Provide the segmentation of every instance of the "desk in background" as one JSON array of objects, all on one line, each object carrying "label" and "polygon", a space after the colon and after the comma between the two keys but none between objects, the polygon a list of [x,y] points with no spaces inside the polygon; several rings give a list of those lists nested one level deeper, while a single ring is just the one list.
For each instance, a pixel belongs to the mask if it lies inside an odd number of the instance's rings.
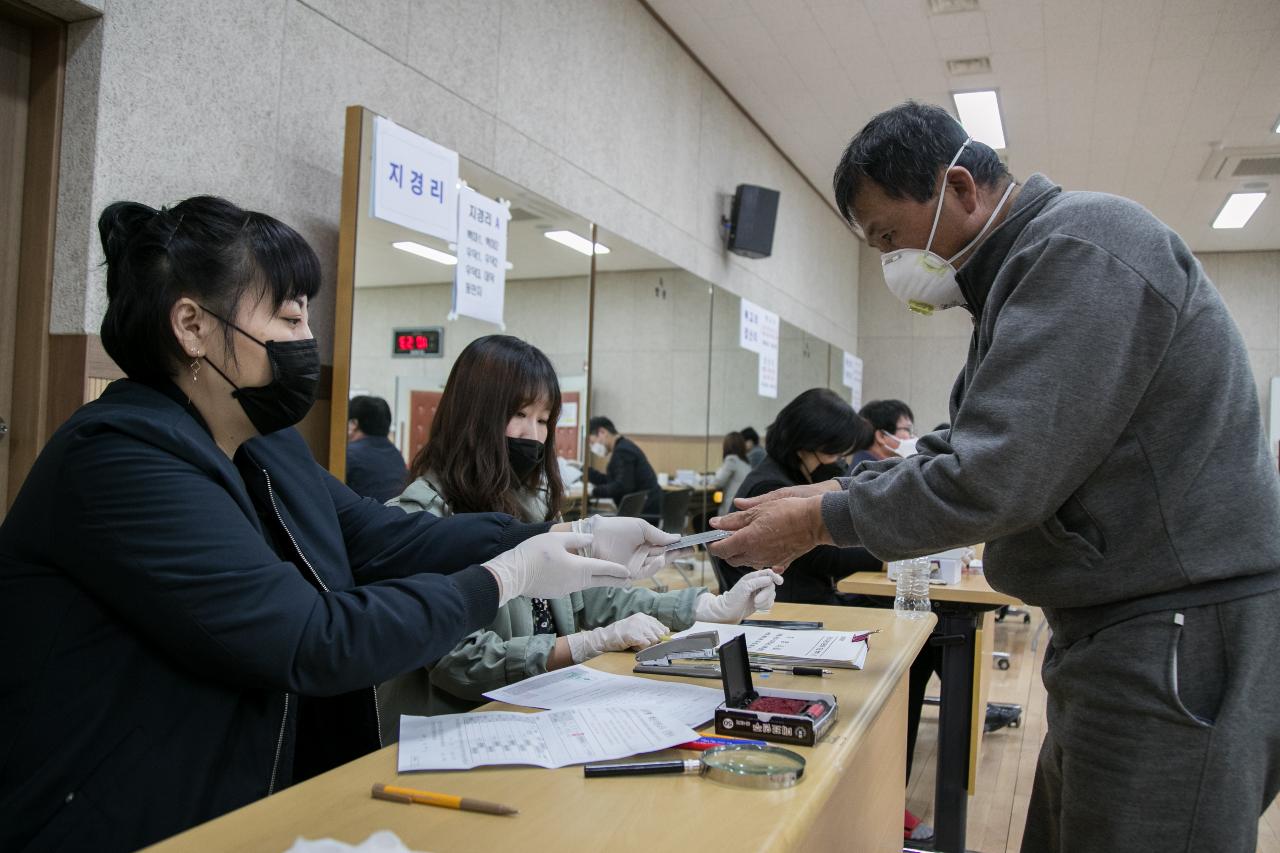
[{"label": "desk in background", "polygon": [[[579,765],[553,770],[530,767],[479,768],[470,771],[396,774],[396,746],[388,747],[150,847],[152,851],[285,851],[299,835],[357,843],[379,828],[395,831],[409,848],[439,852],[510,849],[642,851],[646,853],[691,849],[746,851],[888,851],[902,848],[901,817],[904,808],[905,730],[908,668],[935,624],[934,618],[904,621],[888,610],[778,604],[766,618],[822,621],[833,630],[881,629],[872,639],[865,671],[838,670],[824,679],[776,674],[756,683],[774,688],[832,692],[838,696],[840,718],[826,738],[813,748],[792,747],[808,760],[804,778],[796,787],[774,791],[740,789],[693,777],[636,777],[586,780]],[[506,803],[521,809],[516,817],[497,817],[422,806],[406,806],[370,799],[370,785],[378,781]],[[635,655],[615,653],[595,658],[589,665],[613,673],[630,674]],[[654,755],[689,758],[694,753],[670,751]],[[530,710],[491,703],[485,710]],[[715,685],[706,681],[672,678],[682,682]]]},{"label": "desk in background", "polygon": [[[967,797],[974,787],[985,706],[984,660],[989,660],[992,631],[992,611],[1002,606],[1018,606],[1022,602],[992,589],[982,574],[965,574],[957,584],[929,586],[938,621],[937,636],[931,640],[943,645],[942,686],[939,707],[939,739],[935,803],[935,850],[964,852],[967,815]],[[858,572],[837,582],[841,592],[888,597],[895,596],[896,584],[883,572]]]}]

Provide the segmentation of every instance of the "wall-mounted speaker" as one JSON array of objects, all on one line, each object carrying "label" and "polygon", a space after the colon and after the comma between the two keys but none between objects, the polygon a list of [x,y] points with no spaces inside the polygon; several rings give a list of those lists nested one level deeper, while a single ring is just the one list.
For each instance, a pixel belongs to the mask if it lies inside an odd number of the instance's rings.
[{"label": "wall-mounted speaker", "polygon": [[728,250],[748,258],[761,258],[770,256],[780,195],[777,191],[754,185],[739,184],[733,197],[731,213],[727,226],[728,230],[727,245]]}]

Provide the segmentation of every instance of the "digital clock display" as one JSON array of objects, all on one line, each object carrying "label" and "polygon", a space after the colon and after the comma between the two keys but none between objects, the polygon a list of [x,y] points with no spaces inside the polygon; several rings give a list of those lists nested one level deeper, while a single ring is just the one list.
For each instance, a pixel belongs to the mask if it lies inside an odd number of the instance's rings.
[{"label": "digital clock display", "polygon": [[442,353],[442,327],[428,327],[409,329],[393,329],[392,355],[399,357],[440,357]]}]

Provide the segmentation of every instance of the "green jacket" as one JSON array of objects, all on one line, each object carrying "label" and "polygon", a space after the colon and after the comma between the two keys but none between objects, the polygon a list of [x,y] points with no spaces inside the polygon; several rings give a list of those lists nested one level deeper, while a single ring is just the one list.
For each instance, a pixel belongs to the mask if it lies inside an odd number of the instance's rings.
[{"label": "green jacket", "polygon": [[[492,625],[468,635],[459,645],[429,668],[415,670],[379,686],[379,694],[384,741],[397,740],[400,714],[431,715],[466,712],[487,701],[481,694],[547,671],[547,661],[557,637],[606,625],[636,613],[648,613],[675,631],[690,627],[694,621],[695,601],[705,588],[691,588],[661,593],[642,588],[599,587],[548,600],[556,634],[534,634],[532,603],[528,597],[517,597],[499,609]],[[427,475],[412,482],[400,496],[387,502],[409,513],[424,511],[440,516],[451,515],[449,507]],[[523,519],[543,520],[546,514],[545,493],[529,494],[521,501]]]}]

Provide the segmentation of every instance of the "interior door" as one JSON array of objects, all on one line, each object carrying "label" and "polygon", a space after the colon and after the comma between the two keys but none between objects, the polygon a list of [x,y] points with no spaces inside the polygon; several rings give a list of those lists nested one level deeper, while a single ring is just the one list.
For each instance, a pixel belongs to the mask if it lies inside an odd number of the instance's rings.
[{"label": "interior door", "polygon": [[0,514],[9,506],[9,425],[12,421],[14,346],[17,317],[18,280],[30,83],[31,34],[29,29],[0,17]]},{"label": "interior door", "polygon": [[572,460],[578,459],[580,452],[578,437],[579,436],[580,396],[579,391],[568,391],[562,393],[562,410],[561,421],[565,421],[564,410],[571,405],[574,411],[579,413],[573,417],[572,422],[566,425],[557,424],[555,442],[556,454],[561,458]]},{"label": "interior door", "polygon": [[427,442],[430,436],[431,427],[442,396],[441,391],[410,391],[409,451],[407,457],[411,463],[419,451]]}]

